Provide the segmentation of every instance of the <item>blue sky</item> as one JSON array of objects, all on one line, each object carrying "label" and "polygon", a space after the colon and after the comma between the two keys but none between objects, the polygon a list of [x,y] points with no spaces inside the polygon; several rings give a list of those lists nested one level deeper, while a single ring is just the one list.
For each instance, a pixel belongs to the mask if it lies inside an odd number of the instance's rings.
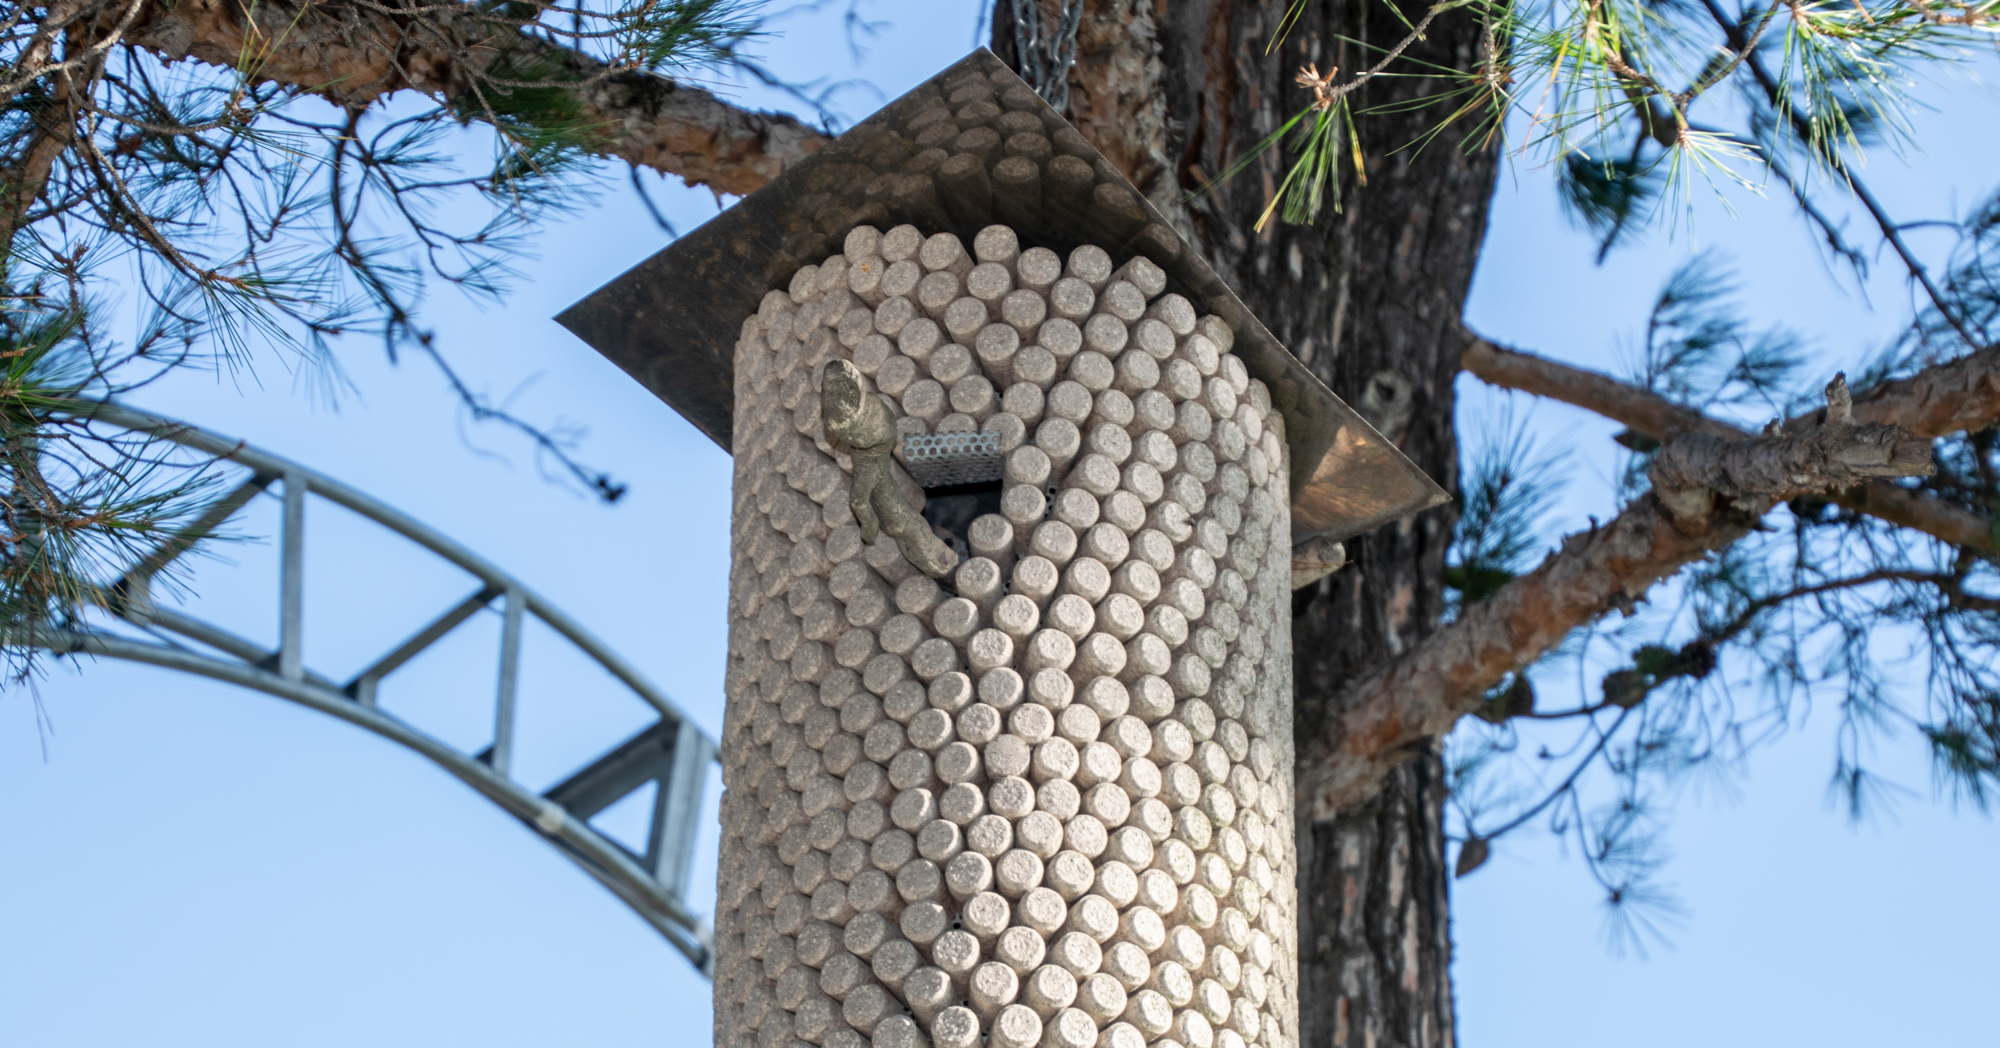
[{"label": "blue sky", "polygon": [[[0,699],[0,1039],[11,1045],[537,1045],[608,1040],[705,1042],[708,986],[646,925],[522,826],[412,754],[320,715],[222,685],[107,661],[55,668],[37,690]],[[1877,756],[1914,793],[1891,815],[1856,827],[1826,803],[1830,717],[1807,717],[1730,784],[1677,798],[1666,874],[1688,911],[1670,947],[1620,960],[1604,950],[1594,886],[1554,841],[1530,835],[1503,841],[1486,867],[1453,888],[1461,1036],[1465,1045],[1977,1043],[1990,1036],[1991,943],[2000,937],[2000,908],[1984,876],[2000,862],[1991,820],[1938,803],[1914,739],[1891,740]],[[729,464],[719,449],[548,318],[666,242],[618,177],[593,207],[548,228],[505,303],[480,309],[443,292],[428,307],[443,349],[482,388],[530,416],[586,426],[584,457],[632,485],[627,499],[607,507],[548,480],[518,441],[462,421],[435,374],[416,361],[393,368],[366,342],[343,350],[355,390],[334,407],[275,355],[246,377],[181,376],[134,401],[247,440],[350,483],[454,537],[536,587],[637,665],[713,733],[719,726]],[[1605,369],[1617,367],[1665,273],[1704,247],[1720,250],[1742,276],[1744,306],[1758,321],[1793,326],[1824,359],[1846,365],[1881,344],[1905,314],[1908,293],[1885,258],[1863,304],[1818,261],[1811,237],[1782,206],[1736,193],[1734,214],[1699,195],[1693,220],[1592,265],[1590,246],[1558,216],[1545,170],[1521,157],[1504,176],[1469,314],[1494,339]],[[463,582],[344,513],[316,504],[308,521],[307,662],[334,673],[460,596]],[[764,47],[772,66],[804,79],[866,78],[836,104],[858,117],[966,52],[974,42],[972,0],[878,0],[863,10],[888,21],[858,64],[837,35],[843,3],[794,15]],[[1994,157],[1991,84],[1958,78],[1925,87],[1921,154],[1877,159],[1869,178],[1901,215],[1949,218],[1989,193]],[[591,673],[571,674],[546,636],[529,636],[523,778],[558,776],[640,723],[633,704]],[[384,702],[444,737],[473,739],[486,719],[498,619],[487,615],[396,678]],[[199,570],[196,610],[256,638],[274,635],[276,559],[269,542],[245,542]],[[1548,441],[1574,448],[1575,478],[1559,510],[1558,531],[1610,513],[1608,424],[1545,404],[1533,416]],[[684,230],[716,212],[713,197],[653,180],[655,197]],[[1466,411],[1491,413],[1505,399],[1465,379]],[[267,499],[247,520],[246,535],[274,535],[277,507]],[[766,90],[737,89],[748,104],[787,106]]]}]

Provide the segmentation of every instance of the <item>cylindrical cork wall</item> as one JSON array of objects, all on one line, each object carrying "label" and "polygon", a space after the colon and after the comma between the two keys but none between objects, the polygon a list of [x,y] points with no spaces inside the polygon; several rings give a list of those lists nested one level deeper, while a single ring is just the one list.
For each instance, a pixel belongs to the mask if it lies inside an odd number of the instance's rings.
[{"label": "cylindrical cork wall", "polygon": [[[725,1048],[909,1048],[1276,1047],[1296,1040],[1287,444],[1268,392],[1231,352],[1230,327],[1195,310],[1144,257],[1119,263],[1099,247],[1024,250],[1007,226],[987,227],[971,243],[907,226],[853,229],[841,253],[804,267],[743,323],[735,360],[733,549],[715,987],[716,1044]],[[996,503],[958,532],[917,517],[927,496],[899,463],[904,437],[953,432],[994,432],[1005,460]]]}]

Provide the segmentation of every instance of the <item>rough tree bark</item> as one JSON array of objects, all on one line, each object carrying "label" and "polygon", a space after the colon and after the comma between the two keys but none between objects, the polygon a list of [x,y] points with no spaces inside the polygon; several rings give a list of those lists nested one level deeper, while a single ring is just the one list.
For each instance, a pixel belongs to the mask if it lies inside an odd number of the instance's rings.
[{"label": "rough tree bark", "polygon": [[[1283,170],[1274,161],[1253,169],[1206,201],[1180,201],[1310,100],[1291,78],[1306,61],[1353,71],[1366,59],[1345,37],[1387,49],[1406,29],[1373,0],[1312,2],[1278,55],[1264,54],[1285,4],[1282,0],[1087,0],[1068,115],[1205,251],[1211,264],[1295,353],[1450,491],[1457,487],[1452,385],[1463,340],[1457,324],[1480,246],[1495,167],[1492,153],[1441,142],[1417,154],[1403,149],[1443,114],[1427,110],[1364,118],[1360,126],[1369,184],[1349,187],[1342,210],[1309,227],[1251,228]],[[1313,1046],[1450,1045],[1453,1037],[1441,762],[1433,744],[1409,749],[1378,794],[1325,820],[1300,822],[1301,1043]],[[1296,698],[1301,739],[1318,736],[1349,682],[1407,650],[1435,629],[1443,606],[1443,560],[1454,517],[1446,506],[1348,542],[1349,567],[1299,592],[1295,605]],[[1412,56],[1464,68],[1476,59],[1477,25],[1466,18],[1440,21]],[[1376,81],[1358,101],[1361,108],[1432,94],[1441,84],[1414,78]],[[996,4],[994,49],[1012,60],[1010,4]],[[1424,6],[1404,4],[1413,22]]]}]

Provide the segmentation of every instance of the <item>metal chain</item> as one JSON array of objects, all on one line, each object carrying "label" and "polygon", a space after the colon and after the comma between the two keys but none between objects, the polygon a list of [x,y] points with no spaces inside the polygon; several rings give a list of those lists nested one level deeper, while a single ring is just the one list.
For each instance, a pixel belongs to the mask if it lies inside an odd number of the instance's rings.
[{"label": "metal chain", "polygon": [[1054,38],[1045,42],[1041,34],[1039,0],[1011,0],[1017,57],[1022,78],[1059,113],[1067,107],[1069,93],[1068,74],[1074,63],[1084,0],[1064,0]]}]

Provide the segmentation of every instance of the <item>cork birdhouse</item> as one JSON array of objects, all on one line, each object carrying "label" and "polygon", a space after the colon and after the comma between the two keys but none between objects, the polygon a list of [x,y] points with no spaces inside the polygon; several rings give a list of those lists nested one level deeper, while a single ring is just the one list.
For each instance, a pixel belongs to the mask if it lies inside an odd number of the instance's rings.
[{"label": "cork birdhouse", "polygon": [[716,927],[715,1043],[723,1048],[1166,1048],[1243,1048],[1297,1043],[1289,599],[1296,547],[1343,538],[1443,500],[1443,492],[1295,360],[1109,162],[989,52],[979,51],[930,80],[558,318],[734,455],[722,850]]}]

